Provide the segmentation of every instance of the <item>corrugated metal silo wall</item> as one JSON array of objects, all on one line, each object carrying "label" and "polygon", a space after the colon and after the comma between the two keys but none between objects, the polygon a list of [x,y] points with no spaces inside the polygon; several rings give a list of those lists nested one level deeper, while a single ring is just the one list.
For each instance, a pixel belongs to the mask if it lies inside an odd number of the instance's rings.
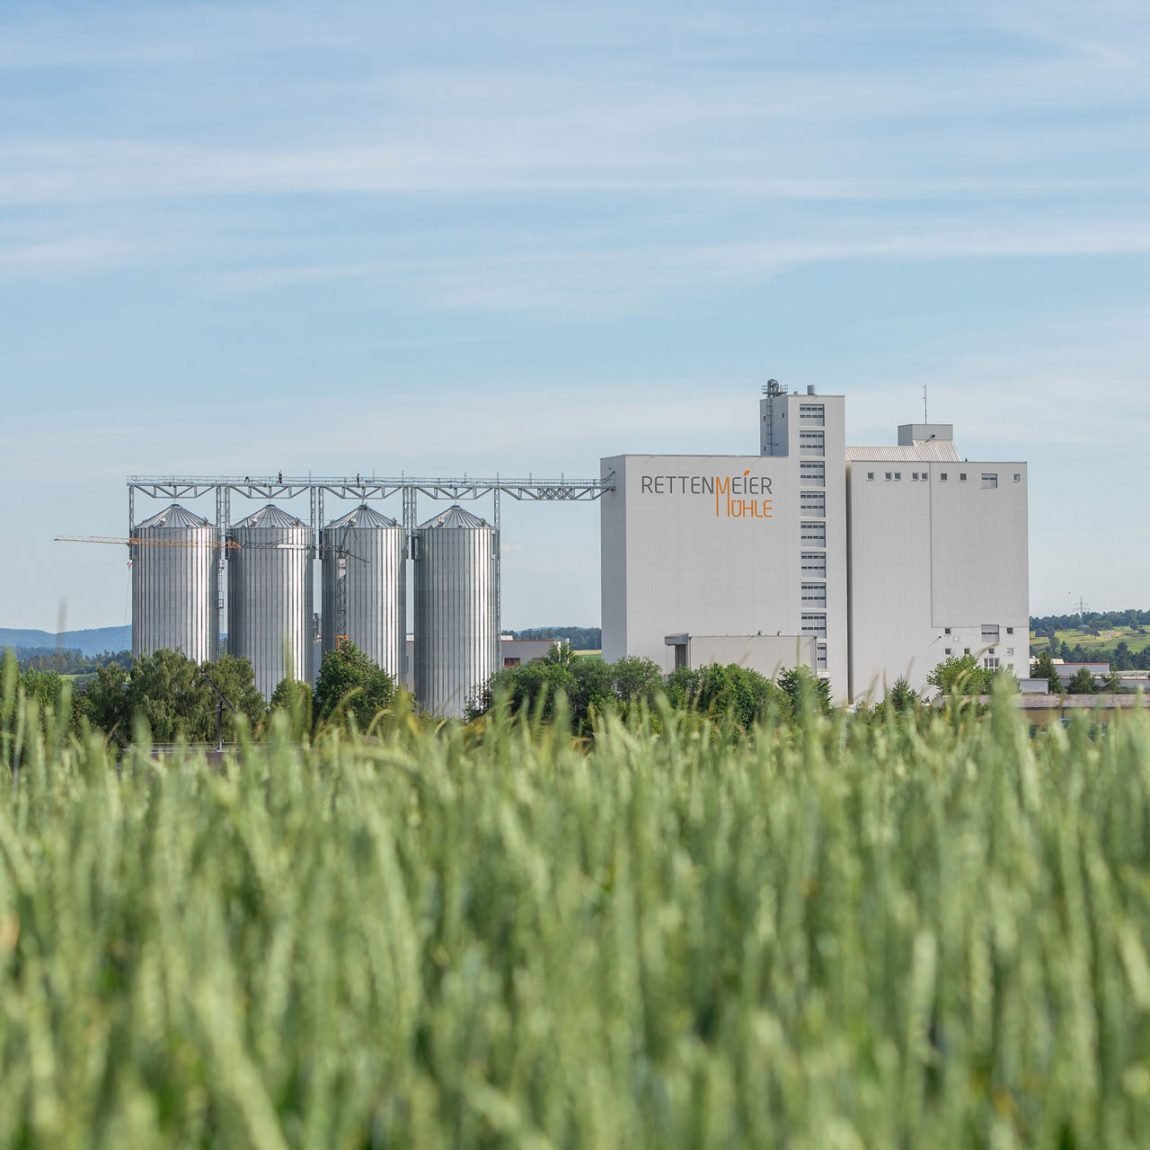
[{"label": "corrugated metal silo wall", "polygon": [[198,527],[139,527],[133,535],[145,542],[129,546],[132,563],[132,653],[135,658],[163,649],[177,650],[198,663],[217,658],[219,626],[219,583],[215,529],[210,526]]},{"label": "corrugated metal silo wall", "polygon": [[[325,653],[335,647],[338,635],[343,634],[400,684],[404,676],[406,616],[406,533],[401,526],[391,528],[343,527],[325,529],[321,534],[322,604],[322,648]],[[339,581],[344,579],[346,619],[341,620]]]},{"label": "corrugated metal silo wall", "polygon": [[289,677],[306,682],[312,682],[313,622],[313,553],[310,527],[236,527],[231,528],[228,536],[240,546],[228,552],[228,644],[230,653],[247,658],[253,665],[256,686],[268,699],[282,678]]},{"label": "corrugated metal silo wall", "polygon": [[414,679],[416,700],[425,711],[444,717],[462,717],[468,705],[499,667],[497,554],[498,533],[488,525],[480,528],[426,528],[418,530],[414,552]]}]

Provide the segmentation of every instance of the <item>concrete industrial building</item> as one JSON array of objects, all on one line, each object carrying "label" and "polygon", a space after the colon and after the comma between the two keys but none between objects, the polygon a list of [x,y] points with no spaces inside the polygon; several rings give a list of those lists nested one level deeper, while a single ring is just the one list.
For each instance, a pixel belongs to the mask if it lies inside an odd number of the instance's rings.
[{"label": "concrete industrial building", "polygon": [[810,663],[830,680],[836,698],[853,700],[877,693],[902,674],[919,689],[932,668],[947,657],[973,654],[988,666],[1010,667],[1020,679],[1028,674],[1027,476],[1025,463],[964,462],[957,453],[949,424],[910,424],[899,428],[897,444],[883,447],[846,447],[844,396],[786,393],[772,382],[760,404],[760,453],[746,456],[622,455],[602,460],[602,477],[614,483],[602,500],[603,658],[646,655],[669,672],[676,664],[737,661],[772,675],[783,666]]}]

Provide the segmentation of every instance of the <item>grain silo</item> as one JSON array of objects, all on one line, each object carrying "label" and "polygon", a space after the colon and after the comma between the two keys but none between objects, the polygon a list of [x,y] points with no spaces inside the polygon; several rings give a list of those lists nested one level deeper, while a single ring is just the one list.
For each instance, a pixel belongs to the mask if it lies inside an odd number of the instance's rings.
[{"label": "grain silo", "polygon": [[414,609],[414,680],[416,701],[426,712],[445,717],[463,717],[467,704],[475,699],[499,666],[498,532],[487,522],[456,505],[419,527],[413,545]]},{"label": "grain silo", "polygon": [[219,628],[219,603],[218,548],[215,528],[206,520],[175,503],[134,527],[130,544],[132,599],[132,656],[139,657],[163,649],[177,650],[198,663],[216,659]]},{"label": "grain silo", "polygon": [[400,683],[404,672],[406,613],[406,532],[396,521],[363,504],[329,524],[321,531],[320,546],[322,577],[322,651],[330,651],[346,638]]},{"label": "grain silo", "polygon": [[228,647],[231,654],[247,658],[253,665],[256,686],[268,699],[284,677],[311,682],[314,621],[313,588],[313,540],[310,526],[271,504],[229,528],[228,537],[235,546],[228,549]]}]

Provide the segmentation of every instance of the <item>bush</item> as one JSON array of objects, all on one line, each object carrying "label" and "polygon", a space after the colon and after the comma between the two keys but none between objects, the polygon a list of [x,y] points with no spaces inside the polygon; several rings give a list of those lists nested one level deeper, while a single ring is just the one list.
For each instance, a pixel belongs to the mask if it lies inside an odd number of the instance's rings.
[{"label": "bush", "polygon": [[316,722],[341,725],[352,722],[362,731],[366,731],[375,719],[392,704],[396,694],[395,679],[373,662],[367,654],[350,642],[344,642],[324,654],[313,695]]}]

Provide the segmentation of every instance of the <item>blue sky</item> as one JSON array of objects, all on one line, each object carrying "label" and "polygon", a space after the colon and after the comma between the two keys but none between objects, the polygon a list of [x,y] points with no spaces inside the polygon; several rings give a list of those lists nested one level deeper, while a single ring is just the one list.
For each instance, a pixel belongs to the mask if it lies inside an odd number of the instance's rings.
[{"label": "blue sky", "polygon": [[[597,473],[599,457],[625,451],[756,452],[758,388],[768,378],[846,395],[850,442],[890,442],[896,424],[920,418],[924,383],[933,420],[953,422],[963,455],[1030,461],[1032,611],[1065,612],[1082,595],[1092,608],[1150,606],[1146,447],[1150,399],[1150,5],[1138,2],[696,3],[216,3],[6,2],[0,11],[0,469],[9,555],[0,568],[0,625],[55,627],[64,603],[69,627],[127,622],[127,570],[121,549],[53,544],[56,533],[124,534],[126,473]],[[593,507],[511,506],[505,509],[504,622],[510,626],[598,622],[598,516]]]}]

